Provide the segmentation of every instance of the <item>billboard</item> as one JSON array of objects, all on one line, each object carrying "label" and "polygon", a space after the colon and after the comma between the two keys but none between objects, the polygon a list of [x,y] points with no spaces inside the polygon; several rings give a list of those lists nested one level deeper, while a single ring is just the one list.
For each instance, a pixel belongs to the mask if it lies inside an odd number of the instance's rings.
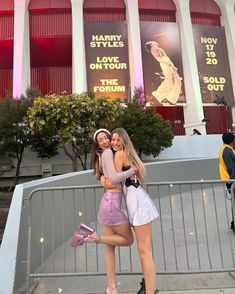
[{"label": "billboard", "polygon": [[130,81],[129,74],[128,51],[128,46],[127,27],[125,21],[106,21],[100,22],[88,21],[84,23],[85,29],[85,40],[86,62],[87,75],[88,91],[91,91],[95,93],[96,97],[107,96],[114,98],[119,98],[123,100],[127,99]]},{"label": "billboard", "polygon": [[140,23],[142,58],[143,65],[144,89],[147,102],[156,106],[163,105],[168,106],[180,104],[185,104],[186,100],[185,99],[183,81],[183,73],[180,42],[178,25],[176,23],[154,22],[149,22],[141,21]]},{"label": "billboard", "polygon": [[225,33],[223,27],[213,26],[197,25],[193,25],[193,34],[194,38],[197,62],[200,85],[202,101],[203,104],[208,104],[215,103],[224,98],[229,105],[234,105],[234,101],[232,85],[229,64],[226,43]]}]

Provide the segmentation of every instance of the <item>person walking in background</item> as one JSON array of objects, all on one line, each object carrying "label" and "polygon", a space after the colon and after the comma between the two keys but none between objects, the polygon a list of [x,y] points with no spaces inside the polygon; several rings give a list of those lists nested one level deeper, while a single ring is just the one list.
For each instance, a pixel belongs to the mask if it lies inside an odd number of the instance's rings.
[{"label": "person walking in background", "polygon": [[[144,184],[146,173],[144,165],[138,156],[135,150],[127,132],[121,128],[117,128],[112,132],[111,139],[111,146],[115,152],[114,160],[115,166],[117,172],[129,170],[132,165],[136,166],[138,170],[138,179],[134,176],[127,178],[123,187],[125,196],[129,220],[134,229],[144,278],[142,281],[142,286],[138,293],[139,294],[149,294],[158,293],[155,289],[156,273],[156,269],[152,253],[152,221],[158,217],[159,215],[153,202],[147,192],[142,188],[141,184]],[[105,183],[107,180],[107,185],[112,186],[110,179],[105,179]],[[105,186],[104,182],[101,183]]]},{"label": "person walking in background", "polygon": [[[230,132],[227,132],[222,135],[223,146],[220,148],[219,157],[219,165],[220,179],[222,180],[235,179],[235,154],[234,152],[235,138],[234,134]],[[234,224],[234,218],[233,209],[232,211],[232,219],[230,229],[234,231],[235,231]],[[227,182],[226,185],[229,193],[231,194],[231,191],[232,183]]]},{"label": "person walking in background", "polygon": [[95,132],[93,139],[94,139],[93,148],[93,162],[94,172],[98,180],[103,175],[111,179],[114,184],[114,187],[107,189],[101,201],[98,216],[98,220],[105,228],[105,235],[100,235],[92,228],[85,224],[80,224],[78,232],[75,233],[70,244],[74,247],[87,243],[101,243],[105,244],[105,262],[108,286],[105,293],[108,294],[118,294],[115,271],[115,246],[130,246],[133,242],[133,235],[130,226],[129,220],[121,209],[122,191],[122,187],[121,182],[127,178],[134,175],[136,171],[136,167],[131,167],[128,171],[117,173],[114,166],[113,156],[113,152],[110,148],[110,132],[105,129],[100,129]]},{"label": "person walking in background", "polygon": [[201,135],[201,134],[197,129],[193,129],[193,135]]}]

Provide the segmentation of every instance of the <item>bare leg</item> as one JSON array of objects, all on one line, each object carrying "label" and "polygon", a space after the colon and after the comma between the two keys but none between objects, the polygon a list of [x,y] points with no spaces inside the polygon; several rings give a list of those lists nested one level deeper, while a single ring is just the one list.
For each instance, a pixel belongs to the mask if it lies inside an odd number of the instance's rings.
[{"label": "bare leg", "polygon": [[[105,264],[107,276],[107,282],[108,286],[115,286],[116,284],[115,265],[115,246],[106,244],[105,247]],[[112,237],[112,236],[114,233],[110,227],[106,226],[105,229],[105,237]]]},{"label": "bare leg", "polygon": [[155,289],[156,275],[156,269],[153,258],[152,251],[152,225],[153,224],[149,223],[144,225],[134,227],[134,230],[136,235],[138,250],[141,262],[143,273],[145,279],[146,287],[146,294],[154,294]]},{"label": "bare leg", "polygon": [[[98,243],[100,243],[113,246],[129,246],[133,243],[134,239],[132,233],[129,222],[125,224],[114,226],[105,226],[105,235],[101,235],[98,240]],[[96,232],[92,234],[91,233],[90,237],[85,238],[84,241],[87,243],[92,243],[97,242],[97,234]]]},{"label": "bare leg", "polygon": [[133,235],[129,223],[120,225],[114,226],[105,226],[105,235],[99,236],[96,231],[90,235],[83,240],[87,243],[101,243],[105,244],[105,264],[107,276],[107,280],[108,286],[106,293],[110,293],[114,294],[118,293],[116,288],[115,261],[115,246],[130,246],[133,242]]},{"label": "bare leg", "polygon": [[117,285],[116,284],[115,267],[115,246],[107,245],[105,245],[105,264],[107,275],[107,281],[109,286]]}]

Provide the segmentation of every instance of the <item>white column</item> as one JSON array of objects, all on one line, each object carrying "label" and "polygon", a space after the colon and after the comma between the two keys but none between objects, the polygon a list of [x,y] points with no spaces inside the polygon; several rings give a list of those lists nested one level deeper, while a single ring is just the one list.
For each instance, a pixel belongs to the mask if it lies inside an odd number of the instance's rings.
[{"label": "white column", "polygon": [[[226,40],[227,44],[228,54],[230,69],[234,98],[235,96],[235,70],[234,72],[235,66],[235,57],[234,59],[235,53],[235,19],[234,9],[235,1],[233,0],[215,0],[215,1],[218,5],[220,8],[222,14],[221,17],[221,25],[224,26],[225,30]],[[233,121],[233,126],[235,126],[235,107],[232,107]]]},{"label": "white column", "polygon": [[185,126],[186,135],[189,135],[193,133],[192,130],[195,128],[199,130],[202,134],[206,133],[205,125],[202,121],[204,117],[203,109],[198,72],[193,34],[190,15],[189,0],[173,0],[175,4],[177,9],[176,16],[180,31],[182,57],[184,77],[184,84],[186,96],[186,101],[187,105],[184,108],[184,112]]},{"label": "white column", "polygon": [[72,8],[72,89],[73,93],[79,93],[87,91],[86,70],[85,47],[84,31],[83,10],[83,4],[84,0],[70,0]]},{"label": "white column", "polygon": [[14,0],[14,44],[13,67],[13,97],[19,98],[21,94],[24,94],[27,88],[30,84],[30,56],[29,33],[29,20],[28,5],[30,0]]},{"label": "white column", "polygon": [[131,95],[135,94],[134,93],[134,89],[137,88],[144,88],[143,81],[143,73],[142,62],[141,47],[140,30],[139,19],[138,0],[125,0],[126,6],[126,12],[128,32],[129,59],[130,75],[131,91]]}]

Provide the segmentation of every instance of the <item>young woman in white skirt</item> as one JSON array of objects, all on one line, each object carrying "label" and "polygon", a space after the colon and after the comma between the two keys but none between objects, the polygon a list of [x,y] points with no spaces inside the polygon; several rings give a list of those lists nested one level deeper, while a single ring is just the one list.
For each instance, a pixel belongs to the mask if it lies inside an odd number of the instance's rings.
[{"label": "young woman in white skirt", "polygon": [[[138,180],[133,176],[125,180],[123,188],[127,206],[129,220],[134,229],[144,278],[145,288],[137,293],[151,294],[158,293],[155,289],[156,275],[156,269],[152,253],[152,221],[158,217],[159,215],[155,206],[149,195],[147,193],[141,186],[144,182],[146,174],[144,165],[138,156],[126,131],[121,128],[116,128],[111,135],[111,148],[115,151],[114,160],[115,167],[117,172],[124,171],[134,165],[138,170]],[[112,185],[109,179],[101,179],[103,186]]]}]

